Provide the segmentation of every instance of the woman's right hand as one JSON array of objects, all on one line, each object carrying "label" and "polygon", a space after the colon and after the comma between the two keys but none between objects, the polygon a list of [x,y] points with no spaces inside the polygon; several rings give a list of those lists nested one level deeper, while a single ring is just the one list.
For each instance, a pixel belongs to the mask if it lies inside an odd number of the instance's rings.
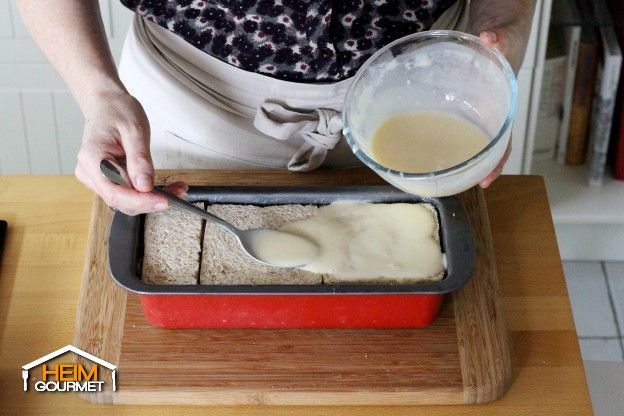
[{"label": "woman's right hand", "polygon": [[[82,143],[75,172],[77,178],[103,198],[110,206],[130,215],[167,209],[166,197],[148,192],[153,188],[154,172],[149,150],[149,123],[140,103],[126,91],[120,79],[106,38],[98,0],[16,0],[25,24],[33,38],[65,81],[85,116],[85,126]],[[100,172],[100,163],[103,158],[126,163],[132,189],[116,185],[104,178]],[[169,185],[168,190],[183,198],[188,188],[182,182]]]},{"label": "woman's right hand", "polygon": [[[83,110],[85,117],[85,123],[82,144],[77,157],[78,162],[75,171],[76,177],[88,187],[101,196],[109,206],[130,215],[159,211],[168,208],[167,199],[162,195],[151,193],[154,179],[154,170],[149,149],[149,141],[150,133],[148,120],[140,103],[125,91],[119,91],[93,95]],[[127,172],[133,188],[128,188],[117,185],[103,177],[100,171],[100,163],[104,158],[119,162],[125,162]],[[188,188],[183,182],[177,182],[166,187],[170,192],[184,198]]]}]

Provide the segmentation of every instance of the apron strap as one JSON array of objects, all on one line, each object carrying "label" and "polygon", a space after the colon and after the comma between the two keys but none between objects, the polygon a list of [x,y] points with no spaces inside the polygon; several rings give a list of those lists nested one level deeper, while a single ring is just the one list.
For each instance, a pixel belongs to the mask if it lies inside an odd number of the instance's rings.
[{"label": "apron strap", "polygon": [[275,102],[265,101],[257,110],[254,120],[254,126],[262,133],[279,140],[289,140],[295,138],[302,138],[304,143],[293,156],[288,163],[287,168],[292,171],[308,171],[318,168],[324,161],[329,150],[334,148],[342,138],[342,121],[340,113],[334,110],[322,108],[310,111],[291,109]]}]

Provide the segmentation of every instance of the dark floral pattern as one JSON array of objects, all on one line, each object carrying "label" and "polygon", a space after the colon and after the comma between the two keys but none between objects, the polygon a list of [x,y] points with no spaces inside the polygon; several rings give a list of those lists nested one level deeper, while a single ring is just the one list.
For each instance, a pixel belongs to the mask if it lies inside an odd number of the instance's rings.
[{"label": "dark floral pattern", "polygon": [[382,46],[400,37],[427,29],[455,0],[169,0],[120,0],[124,5],[144,17],[176,33],[197,48],[223,61],[246,70],[260,73],[284,80],[304,82],[326,82],[340,80],[352,76],[368,57]]}]

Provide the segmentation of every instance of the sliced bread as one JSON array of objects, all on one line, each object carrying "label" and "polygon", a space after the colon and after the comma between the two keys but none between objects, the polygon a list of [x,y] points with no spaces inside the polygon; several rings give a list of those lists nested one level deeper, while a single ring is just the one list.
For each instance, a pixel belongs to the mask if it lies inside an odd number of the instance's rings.
[{"label": "sliced bread", "polygon": [[[205,228],[200,278],[200,284],[245,284],[252,285],[275,284],[321,284],[323,279],[324,275],[298,269],[280,268],[268,266],[254,260],[244,253],[235,238],[230,233],[207,221]],[[266,228],[277,229],[286,223],[305,219],[317,215],[318,207],[310,205],[281,205],[262,207],[247,205],[234,205],[225,204],[208,206],[208,211],[242,229]]]},{"label": "sliced bread", "polygon": [[[197,284],[199,275],[201,246],[202,218],[174,209],[171,209],[157,213],[146,215],[144,231],[144,253],[142,278],[145,282],[153,284]],[[203,203],[195,204],[203,208]]]}]

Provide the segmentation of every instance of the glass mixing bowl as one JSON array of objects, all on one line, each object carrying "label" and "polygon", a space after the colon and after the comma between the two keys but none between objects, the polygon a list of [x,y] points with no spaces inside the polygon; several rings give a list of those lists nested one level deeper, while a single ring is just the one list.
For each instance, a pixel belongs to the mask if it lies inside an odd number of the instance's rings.
[{"label": "glass mixing bowl", "polygon": [[[409,193],[426,196],[445,196],[459,193],[477,184],[489,174],[501,160],[509,142],[513,118],[516,106],[517,86],[515,75],[506,60],[499,51],[484,44],[475,36],[453,31],[426,31],[407,36],[390,43],[371,56],[357,72],[345,98],[342,116],[346,140],[356,156],[392,185]],[[372,136],[379,124],[391,116],[410,111],[440,111],[459,116],[473,123],[485,132],[491,141],[484,149],[464,162],[444,170],[424,173],[409,173],[393,170],[375,161],[370,152]]]}]

